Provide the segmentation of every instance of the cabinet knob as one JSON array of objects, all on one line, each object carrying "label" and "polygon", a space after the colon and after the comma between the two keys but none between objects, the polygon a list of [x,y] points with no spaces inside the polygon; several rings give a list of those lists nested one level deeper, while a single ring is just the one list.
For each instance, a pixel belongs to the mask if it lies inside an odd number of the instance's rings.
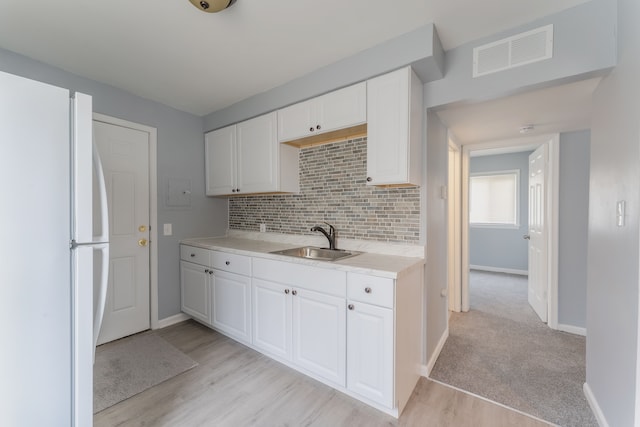
[{"label": "cabinet knob", "polygon": [[213,270],[209,270],[209,274],[212,275],[213,275],[214,271]]},{"label": "cabinet knob", "polygon": [[320,124],[319,126],[318,124],[316,127],[317,130],[320,130],[321,128]]},{"label": "cabinet knob", "polygon": [[295,295],[293,296],[297,295],[297,291],[296,290],[292,290],[292,295]]},{"label": "cabinet knob", "polygon": [[236,190],[237,189],[232,189],[232,193],[233,191],[235,194]]},{"label": "cabinet knob", "polygon": [[285,294],[289,294],[290,290],[289,292],[289,289],[285,289],[284,292]]},{"label": "cabinet knob", "polygon": [[205,273],[209,273],[209,269],[205,269]]},{"label": "cabinet knob", "polygon": [[195,253],[191,253],[190,256],[191,257],[195,257]]},{"label": "cabinet knob", "polygon": [[353,304],[349,304],[348,307],[349,310],[354,310],[354,306]]},{"label": "cabinet knob", "polygon": [[372,291],[373,290],[369,287],[367,287],[364,289],[366,293],[371,293]]},{"label": "cabinet knob", "polygon": [[314,127],[310,127],[309,130],[311,132],[313,132],[315,130]]},{"label": "cabinet knob", "polygon": [[236,192],[240,192],[240,189],[238,188],[237,187]]},{"label": "cabinet knob", "polygon": [[227,266],[230,265],[230,261],[226,261],[225,263]]},{"label": "cabinet knob", "polygon": [[372,180],[372,178],[371,177],[367,177],[366,180],[367,182],[371,182]]}]

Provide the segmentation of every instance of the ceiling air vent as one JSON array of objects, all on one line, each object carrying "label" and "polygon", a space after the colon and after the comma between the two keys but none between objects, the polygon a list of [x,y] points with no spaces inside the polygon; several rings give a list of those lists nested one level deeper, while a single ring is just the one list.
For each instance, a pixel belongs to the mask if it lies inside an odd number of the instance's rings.
[{"label": "ceiling air vent", "polygon": [[494,42],[474,48],[473,53],[473,78],[551,58],[553,55],[553,25],[548,25],[543,27],[516,35]]}]

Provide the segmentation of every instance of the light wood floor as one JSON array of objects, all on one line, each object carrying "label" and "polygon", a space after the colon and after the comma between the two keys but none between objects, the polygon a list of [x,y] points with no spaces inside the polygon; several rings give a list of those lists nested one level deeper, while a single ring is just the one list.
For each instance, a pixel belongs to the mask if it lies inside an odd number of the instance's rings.
[{"label": "light wood floor", "polygon": [[95,426],[358,426],[466,426],[483,427],[517,426],[521,427],[549,425],[422,377],[401,417],[397,420],[303,375],[193,321],[188,321],[158,331],[163,338],[198,362],[199,366],[101,412],[93,416]]}]

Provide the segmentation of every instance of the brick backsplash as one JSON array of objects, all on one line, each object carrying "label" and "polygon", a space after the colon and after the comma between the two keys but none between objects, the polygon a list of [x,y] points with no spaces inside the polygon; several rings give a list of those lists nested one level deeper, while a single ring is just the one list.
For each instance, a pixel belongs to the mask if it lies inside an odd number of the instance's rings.
[{"label": "brick backsplash", "polygon": [[288,194],[240,196],[231,197],[229,203],[229,228],[234,230],[259,231],[259,224],[266,223],[267,231],[288,234],[312,234],[309,228],[325,220],[336,227],[338,238],[392,242],[417,243],[419,239],[420,219],[420,189],[415,187],[397,188],[382,188],[366,185],[366,138],[350,140],[300,149],[300,194]]}]

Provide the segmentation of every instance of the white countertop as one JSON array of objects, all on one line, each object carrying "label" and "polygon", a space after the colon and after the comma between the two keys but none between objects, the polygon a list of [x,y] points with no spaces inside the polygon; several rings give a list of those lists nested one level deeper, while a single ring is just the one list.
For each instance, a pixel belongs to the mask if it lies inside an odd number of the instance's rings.
[{"label": "white countertop", "polygon": [[258,257],[344,271],[353,272],[389,278],[396,279],[404,272],[415,266],[424,264],[424,258],[370,253],[363,253],[359,255],[335,261],[323,261],[272,254],[270,252],[303,246],[298,244],[284,243],[260,240],[245,239],[233,237],[212,237],[210,238],[192,238],[181,240],[182,244],[254,257]]}]

